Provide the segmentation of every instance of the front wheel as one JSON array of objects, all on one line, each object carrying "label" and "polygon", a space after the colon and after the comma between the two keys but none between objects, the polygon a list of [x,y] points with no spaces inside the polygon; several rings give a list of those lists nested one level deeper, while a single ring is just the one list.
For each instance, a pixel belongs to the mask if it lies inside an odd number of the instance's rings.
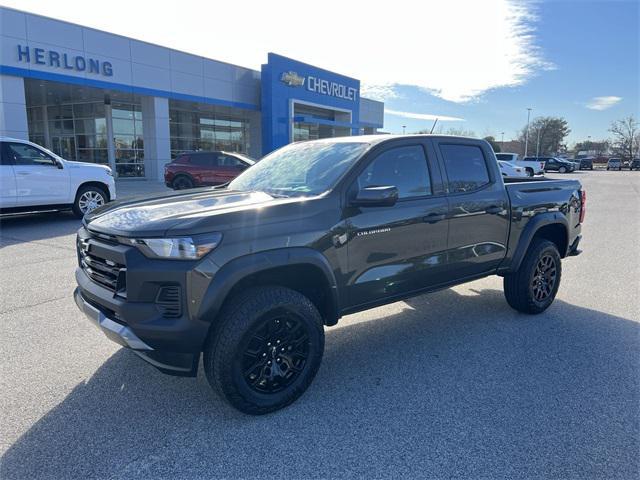
[{"label": "front wheel", "polygon": [[560,284],[561,276],[561,259],[556,245],[552,242],[542,239],[534,239],[531,244],[518,270],[513,273],[504,276],[504,294],[509,305],[516,310],[524,313],[533,314],[541,313],[549,307],[555,298]]},{"label": "front wheel", "polygon": [[250,289],[231,299],[225,306],[220,316],[216,330],[210,335],[205,345],[203,362],[206,375],[211,386],[217,391],[235,408],[247,414],[259,415],[275,411],[289,405],[302,395],[311,383],[319,368],[324,350],[324,334],[322,318],[315,306],[307,297],[291,289],[274,286]]},{"label": "front wheel", "polygon": [[564,167],[560,167],[559,169],[559,173],[566,173],[567,171],[568,170]]},{"label": "front wheel", "polygon": [[185,175],[179,175],[173,180],[172,185],[173,189],[176,190],[190,189],[194,187],[194,183],[192,179]]},{"label": "front wheel", "polygon": [[80,218],[106,203],[108,198],[108,196],[104,189],[100,187],[92,185],[84,186],[78,190],[72,209],[75,215]]}]

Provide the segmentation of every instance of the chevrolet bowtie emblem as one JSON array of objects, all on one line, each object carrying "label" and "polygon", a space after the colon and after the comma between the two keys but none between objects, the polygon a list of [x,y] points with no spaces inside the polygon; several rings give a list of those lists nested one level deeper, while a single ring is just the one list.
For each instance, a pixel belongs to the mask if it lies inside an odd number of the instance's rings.
[{"label": "chevrolet bowtie emblem", "polygon": [[305,79],[304,77],[300,76],[294,71],[290,71],[286,72],[282,72],[281,81],[287,85],[293,87],[298,87],[304,85]]}]

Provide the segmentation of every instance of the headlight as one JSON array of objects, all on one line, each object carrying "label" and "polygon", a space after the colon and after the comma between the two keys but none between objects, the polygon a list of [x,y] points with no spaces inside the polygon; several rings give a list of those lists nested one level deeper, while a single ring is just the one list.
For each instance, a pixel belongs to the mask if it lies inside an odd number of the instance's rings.
[{"label": "headlight", "polygon": [[129,243],[133,244],[139,248],[146,257],[153,258],[183,260],[196,260],[201,258],[217,247],[220,243],[222,238],[222,233],[212,233],[188,237],[164,238],[138,239],[129,239]]}]

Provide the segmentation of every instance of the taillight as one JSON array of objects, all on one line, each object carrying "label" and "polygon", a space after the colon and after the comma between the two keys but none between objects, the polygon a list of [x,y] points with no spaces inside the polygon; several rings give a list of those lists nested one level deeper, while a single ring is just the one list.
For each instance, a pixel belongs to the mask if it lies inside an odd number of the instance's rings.
[{"label": "taillight", "polygon": [[585,217],[586,209],[586,201],[587,199],[585,190],[581,190],[581,209],[579,219],[579,223],[583,223]]}]

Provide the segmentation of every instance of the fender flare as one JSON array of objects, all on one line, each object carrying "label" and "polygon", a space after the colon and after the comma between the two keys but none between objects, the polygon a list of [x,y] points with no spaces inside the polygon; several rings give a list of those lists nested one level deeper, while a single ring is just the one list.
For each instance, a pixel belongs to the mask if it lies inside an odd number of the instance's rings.
[{"label": "fender flare", "polygon": [[[510,263],[506,269],[506,273],[511,273],[518,270],[535,235],[541,228],[549,225],[558,224],[563,225],[567,239],[568,246],[568,237],[569,227],[567,218],[561,212],[547,212],[536,215],[529,220],[522,232]],[[567,251],[560,252],[561,258],[565,258]]]},{"label": "fender flare", "polygon": [[216,272],[205,293],[199,309],[198,318],[212,322],[219,312],[232,289],[243,279],[250,275],[275,268],[296,265],[310,265],[319,269],[323,274],[329,287],[329,293],[330,307],[324,320],[327,325],[335,325],[339,317],[339,301],[337,283],[332,269],[326,257],[316,250],[305,247],[290,247],[265,251],[246,255],[232,260],[225,264]]}]

